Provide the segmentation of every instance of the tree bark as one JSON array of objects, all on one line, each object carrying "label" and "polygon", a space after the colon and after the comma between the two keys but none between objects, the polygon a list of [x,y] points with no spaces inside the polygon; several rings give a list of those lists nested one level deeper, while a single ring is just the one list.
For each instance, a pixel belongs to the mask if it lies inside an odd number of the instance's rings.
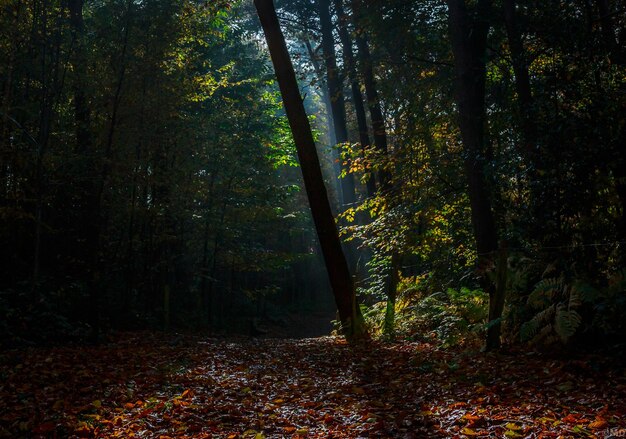
[{"label": "tree bark", "polygon": [[[367,122],[367,118],[364,104],[364,100],[356,72],[356,65],[353,52],[353,43],[347,25],[348,21],[348,17],[344,10],[342,0],[334,0],[335,7],[339,21],[339,34],[342,46],[346,68],[350,81],[352,100],[354,106],[359,134],[359,140],[365,156],[366,147],[370,146],[370,140]],[[376,182],[374,176],[370,175],[367,180],[366,188],[368,197],[374,196],[376,189]]]},{"label": "tree bark", "polygon": [[[472,11],[468,10],[465,0],[448,0],[449,16],[449,28],[454,58],[456,90],[460,131],[464,150],[464,164],[471,210],[471,217],[479,260],[493,260],[497,247],[498,236],[492,210],[490,194],[485,175],[486,147],[485,136],[486,116],[485,103],[486,65],[485,61],[489,26],[488,17],[491,7],[491,0],[480,0]],[[498,312],[499,307],[493,305],[499,302],[493,283],[483,276],[483,287],[489,292],[490,302],[489,322],[493,323],[501,317]],[[487,350],[498,348],[500,344],[500,325],[489,324],[486,343]]]},{"label": "tree bark", "polygon": [[353,282],[338,234],[337,228],[332,213],[323,179],[315,145],[310,126],[300,94],[297,81],[272,0],[254,0],[260,21],[264,31],[287,115],[297,150],[311,211],[318,236],[342,325],[348,339],[352,340],[362,338],[367,335],[356,300]]},{"label": "tree bark", "polygon": [[85,282],[89,297],[89,306],[88,319],[91,326],[90,341],[96,344],[99,340],[100,332],[99,316],[100,286],[101,280],[99,262],[99,255],[101,222],[100,201],[98,185],[95,181],[93,174],[98,169],[90,127],[91,123],[91,111],[87,102],[85,81],[87,76],[86,61],[84,51],[84,29],[83,12],[84,0],[69,0],[68,5],[72,35],[75,47],[72,61],[74,70],[73,85],[74,116],[76,141],[75,150],[84,157],[85,161],[79,197],[79,205],[81,213],[80,225],[77,235],[82,260],[84,264],[85,275]]},{"label": "tree bark", "polygon": [[[360,8],[360,0],[352,0],[353,18],[357,29],[355,38],[357,46],[361,72],[365,89],[372,127],[375,147],[381,157],[387,157],[389,153],[386,129],[382,109],[379,98],[368,41],[364,31],[360,25],[359,20],[358,12]],[[378,180],[383,192],[390,192],[392,188],[391,183],[391,174],[385,169],[378,170]]]},{"label": "tree bark", "polygon": [[[327,76],[327,84],[336,143],[340,145],[345,144],[348,140],[345,105],[342,82],[340,77],[336,59],[335,43],[333,35],[333,28],[332,19],[330,11],[330,0],[318,0],[318,10],[320,18],[320,22],[322,38],[322,45]],[[356,200],[354,179],[353,175],[347,172],[348,168],[341,157],[341,151],[342,147],[340,146],[337,152],[341,170],[347,174],[341,179],[342,211],[346,210],[349,206],[353,206]]]},{"label": "tree bark", "polygon": [[534,106],[527,59],[521,35],[521,31],[518,24],[516,6],[516,0],[504,0],[503,5],[504,18],[508,41],[511,54],[515,79],[515,86],[517,94],[517,98],[521,119],[521,125],[523,141],[523,147],[520,152],[525,159],[530,169],[531,178],[534,178],[541,167],[540,156],[537,146],[536,118],[533,110]]},{"label": "tree bark", "polygon": [[[332,146],[337,144],[332,116],[331,101],[329,95],[328,88],[325,81],[322,67],[320,66],[319,59],[308,38],[309,37],[305,37],[304,42],[312,64],[317,77],[320,82],[320,91],[324,105],[325,110],[327,131],[329,138],[329,142]],[[341,207],[342,203],[341,196],[342,198],[342,184],[341,179],[337,178],[335,182],[335,188],[337,195],[339,207]],[[335,162],[333,168],[337,176],[339,176],[341,172],[341,163]]]}]

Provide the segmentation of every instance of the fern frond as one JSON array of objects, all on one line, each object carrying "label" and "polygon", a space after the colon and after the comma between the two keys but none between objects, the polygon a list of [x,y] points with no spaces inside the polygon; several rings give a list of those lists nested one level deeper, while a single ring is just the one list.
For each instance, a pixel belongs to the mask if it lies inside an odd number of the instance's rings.
[{"label": "fern frond", "polygon": [[585,282],[577,282],[572,285],[570,293],[570,307],[579,307],[583,303],[594,303],[600,297],[601,293],[598,289]]},{"label": "fern frond", "polygon": [[554,343],[556,339],[553,328],[553,324],[549,324],[544,326],[540,332],[535,336],[531,342],[531,344],[537,344],[541,343],[547,345]]},{"label": "fern frond", "polygon": [[528,304],[537,309],[546,307],[558,293],[563,290],[564,286],[563,283],[563,279],[559,277],[560,278],[547,278],[542,280],[536,284],[534,289],[528,297]]},{"label": "fern frond", "polygon": [[543,310],[534,316],[530,321],[526,322],[521,326],[520,331],[520,337],[522,341],[528,341],[534,338],[537,333],[544,330],[547,322],[550,327],[552,326],[548,323],[551,321],[556,309],[556,305],[554,304]]},{"label": "fern frond", "polygon": [[569,338],[573,336],[580,325],[582,321],[581,317],[575,310],[566,308],[564,304],[560,303],[556,308],[555,323],[554,327],[555,331],[559,336],[563,342],[566,342]]}]

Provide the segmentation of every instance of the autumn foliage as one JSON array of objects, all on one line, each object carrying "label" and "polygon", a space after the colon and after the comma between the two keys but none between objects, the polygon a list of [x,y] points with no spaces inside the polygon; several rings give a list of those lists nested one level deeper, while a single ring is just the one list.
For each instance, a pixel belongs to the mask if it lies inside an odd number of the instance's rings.
[{"label": "autumn foliage", "polygon": [[363,437],[418,438],[481,437],[536,438],[604,437],[626,427],[626,379],[623,361],[601,355],[577,355],[567,360],[548,355],[505,352],[496,355],[457,350],[443,350],[433,343],[406,343],[350,347],[342,339],[330,337],[298,340],[258,339],[226,339],[146,333],[120,334],[101,347],[66,347],[14,350],[0,354],[0,437],[4,437],[191,438],[350,438]]}]

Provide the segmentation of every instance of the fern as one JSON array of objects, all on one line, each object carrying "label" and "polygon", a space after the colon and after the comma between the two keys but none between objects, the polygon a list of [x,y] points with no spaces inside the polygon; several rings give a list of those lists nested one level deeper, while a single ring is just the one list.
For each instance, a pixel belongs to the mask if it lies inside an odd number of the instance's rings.
[{"label": "fern", "polygon": [[[576,297],[578,301],[576,306],[580,306],[583,303],[593,303],[598,300],[601,294],[600,290],[584,282],[577,282],[572,285],[571,290],[571,295]],[[572,301],[570,297],[570,308],[572,305]]]},{"label": "fern", "polygon": [[537,283],[534,289],[528,298],[528,304],[532,307],[536,309],[544,308],[552,302],[554,297],[558,295],[564,288],[564,280],[560,277],[558,278],[546,278]]},{"label": "fern", "polygon": [[548,325],[551,329],[551,321],[555,313],[556,305],[555,303],[537,314],[529,321],[523,324],[520,329],[520,336],[523,341],[532,341],[538,333],[542,332]]},{"label": "fern", "polygon": [[[536,343],[542,341],[547,344],[559,340],[566,342],[574,335],[581,324],[582,320],[576,309],[580,307],[586,297],[593,297],[594,293],[592,288],[582,283],[578,283],[571,286],[567,285],[562,277],[543,279],[537,284],[528,299],[528,304],[535,309],[543,309],[529,321],[523,324],[520,331],[521,340]],[[558,338],[553,337],[554,332]]]},{"label": "fern", "polygon": [[575,333],[582,321],[581,317],[575,310],[567,308],[560,302],[556,307],[555,323],[554,326],[555,331],[559,336],[563,342],[567,342]]},{"label": "fern", "polygon": [[579,279],[570,283],[566,282],[563,276],[546,278],[537,283],[527,299],[528,308],[538,311],[531,319],[520,326],[520,340],[535,343],[549,344],[555,342],[567,342],[583,327],[583,319],[580,311],[583,306],[587,317],[586,330],[600,330],[606,334],[618,334],[626,328],[623,317],[626,309],[626,269],[622,269],[611,276],[608,280],[608,286],[597,287]]}]

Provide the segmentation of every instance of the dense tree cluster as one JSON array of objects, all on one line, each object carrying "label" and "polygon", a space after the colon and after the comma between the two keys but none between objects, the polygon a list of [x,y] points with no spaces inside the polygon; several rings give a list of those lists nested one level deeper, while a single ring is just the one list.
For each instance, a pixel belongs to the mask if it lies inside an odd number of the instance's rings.
[{"label": "dense tree cluster", "polygon": [[[625,86],[624,45],[625,5],[620,1],[538,2],[449,0],[446,4],[432,1],[304,1],[276,3],[288,40],[305,47],[327,115],[342,157],[343,190],[353,191],[342,211],[344,234],[360,244],[361,257],[369,261],[363,289],[379,296],[387,310],[381,328],[392,336],[394,313],[401,312],[403,320],[416,318],[425,303],[451,310],[489,301],[487,314],[476,320],[457,317],[465,324],[487,320],[487,348],[499,346],[503,321],[507,337],[538,342],[569,341],[575,334],[625,336],[618,317],[624,310],[624,180]],[[354,188],[351,178],[361,183]]]},{"label": "dense tree cluster", "polygon": [[226,2],[166,1],[35,1],[3,1],[0,16],[0,83],[2,91],[0,126],[0,244],[2,248],[0,266],[0,326],[4,335],[38,331],[45,337],[83,321],[95,337],[102,322],[108,326],[210,326],[215,329],[245,325],[236,315],[250,316],[262,313],[263,298],[281,290],[276,300],[284,306],[315,299],[315,288],[326,288],[304,278],[318,278],[319,264],[311,249],[316,246],[301,193],[292,143],[268,65],[239,11]]},{"label": "dense tree cluster", "polygon": [[[233,2],[101,0],[4,1],[0,13],[0,190],[1,300],[6,329],[26,324],[22,316],[50,311],[88,322],[95,335],[100,321],[119,326],[131,322],[223,327],[230,314],[264,303],[263,297],[276,297],[284,305],[318,297],[327,288],[319,263],[324,255],[343,325],[360,321],[361,304],[371,328],[392,337],[398,333],[420,337],[432,330],[447,340],[470,328],[486,334],[487,348],[497,348],[503,339],[541,343],[581,341],[601,334],[611,340],[624,337],[626,216],[626,4],[621,0],[531,1],[501,0],[318,0]],[[317,145],[330,198],[326,197],[313,141]],[[265,31],[279,84],[261,42]],[[296,142],[305,185],[300,180],[292,141]],[[343,245],[336,242],[331,206]],[[303,110],[317,115],[312,130]],[[306,210],[305,192],[313,210],[312,222]],[[323,245],[318,250],[313,225]]]}]

